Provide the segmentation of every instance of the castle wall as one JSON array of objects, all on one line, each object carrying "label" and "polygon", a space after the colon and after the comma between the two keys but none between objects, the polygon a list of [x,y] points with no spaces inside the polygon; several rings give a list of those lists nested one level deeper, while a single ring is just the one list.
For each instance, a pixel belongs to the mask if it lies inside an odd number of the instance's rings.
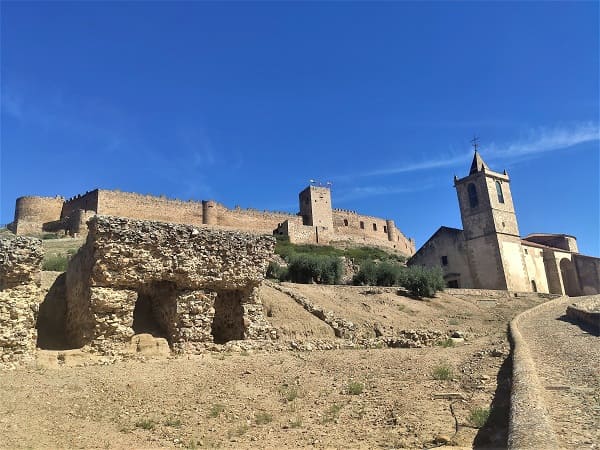
[{"label": "castle wall", "polygon": [[[415,254],[415,246],[414,241],[405,237],[401,231],[396,228],[393,221],[371,216],[361,215],[353,211],[338,209],[333,209],[333,215],[335,235],[332,239],[341,241],[345,240],[360,244],[382,246],[393,248],[409,256]],[[390,234],[394,240],[390,242]]]},{"label": "castle wall", "polygon": [[38,234],[42,233],[44,223],[55,221],[60,218],[62,206],[64,201],[63,197],[48,197],[27,196],[16,199],[14,222],[12,227],[15,233],[19,235],[30,234]]},{"label": "castle wall", "polygon": [[60,216],[61,219],[69,217],[77,210],[94,211],[98,211],[99,201],[99,189],[94,189],[96,190],[89,191],[84,194],[74,196],[65,201]]},{"label": "castle wall", "polygon": [[[19,234],[41,232],[44,222],[48,231],[65,231],[72,235],[88,233],[85,222],[95,214],[196,225],[219,226],[262,234],[272,234],[282,223],[289,221],[293,223],[292,242],[309,243],[351,242],[357,245],[367,245],[394,249],[408,256],[415,253],[415,242],[405,237],[395,225],[394,221],[371,216],[360,215],[353,211],[331,210],[331,196],[329,188],[311,186],[300,193],[301,209],[304,203],[304,215],[239,208],[230,209],[220,203],[210,200],[200,201],[184,201],[134,193],[98,189],[75,196],[65,201],[61,198],[22,197],[18,199],[14,225]],[[308,228],[302,228],[302,223],[308,227],[307,221],[312,223]]]},{"label": "castle wall", "polygon": [[240,208],[228,209],[224,205],[216,203],[217,217],[217,225],[234,228],[240,230],[250,231],[263,234],[272,234],[279,224],[287,220],[298,220],[299,216],[290,213],[262,211],[253,209],[242,209]]},{"label": "castle wall", "polygon": [[146,220],[151,220],[198,225],[203,224],[202,215],[202,203],[194,201],[184,201],[134,193],[130,193],[117,191],[98,190],[98,209],[96,210],[98,214],[109,215]]}]

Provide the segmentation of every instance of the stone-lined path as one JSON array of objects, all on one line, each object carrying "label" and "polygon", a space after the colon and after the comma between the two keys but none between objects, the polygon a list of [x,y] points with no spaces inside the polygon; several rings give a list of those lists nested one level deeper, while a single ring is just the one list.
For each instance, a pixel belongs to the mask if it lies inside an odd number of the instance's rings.
[{"label": "stone-lined path", "polygon": [[519,325],[523,337],[529,347],[541,385],[545,403],[548,407],[553,427],[564,448],[583,448],[600,449],[600,338],[571,322],[566,318],[566,307],[575,301],[575,298],[567,298],[526,318]]}]

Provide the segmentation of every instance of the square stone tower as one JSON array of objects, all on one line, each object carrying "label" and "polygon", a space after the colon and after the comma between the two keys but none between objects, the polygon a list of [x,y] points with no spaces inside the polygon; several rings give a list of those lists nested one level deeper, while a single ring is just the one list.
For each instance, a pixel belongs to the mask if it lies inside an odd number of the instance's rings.
[{"label": "square stone tower", "polygon": [[506,172],[500,173],[491,170],[476,150],[469,175],[461,179],[455,178],[454,183],[457,191],[465,239],[467,244],[469,264],[476,286],[488,286],[493,289],[504,289],[516,291],[526,291],[530,289],[510,187],[510,180]]},{"label": "square stone tower", "polygon": [[300,215],[302,216],[304,225],[324,227],[333,231],[333,217],[331,199],[331,192],[328,187],[316,186],[310,185],[299,194],[299,201]]}]

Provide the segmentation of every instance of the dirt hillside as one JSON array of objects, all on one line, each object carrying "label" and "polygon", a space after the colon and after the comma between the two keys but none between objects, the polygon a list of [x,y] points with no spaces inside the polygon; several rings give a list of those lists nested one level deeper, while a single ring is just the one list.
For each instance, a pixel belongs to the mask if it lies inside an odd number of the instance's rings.
[{"label": "dirt hillside", "polygon": [[[4,448],[156,448],[160,447],[289,448],[312,446],[320,448],[419,448],[453,444],[468,447],[502,447],[506,445],[508,376],[510,367],[505,325],[513,315],[542,301],[533,297],[500,300],[495,303],[461,300],[443,292],[429,302],[398,295],[395,289],[284,284],[286,288],[302,294],[312,302],[356,324],[363,332],[374,332],[375,325],[385,334],[407,329],[428,329],[446,332],[458,331],[466,341],[423,348],[387,348],[362,350],[209,352],[191,357],[148,358],[107,365],[93,365],[77,352],[63,352],[59,366],[43,364],[61,352],[42,352],[36,366],[0,372],[0,446]],[[266,316],[280,331],[280,340],[336,340],[331,328],[298,305],[290,296],[265,285],[261,291]],[[491,409],[490,419],[480,418]]]}]

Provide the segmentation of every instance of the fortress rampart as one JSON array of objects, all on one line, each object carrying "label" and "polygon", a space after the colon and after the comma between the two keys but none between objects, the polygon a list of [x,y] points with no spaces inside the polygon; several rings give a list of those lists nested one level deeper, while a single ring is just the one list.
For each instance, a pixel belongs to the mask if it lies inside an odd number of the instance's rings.
[{"label": "fortress rampart", "polygon": [[300,201],[310,205],[310,214],[293,214],[285,212],[264,211],[255,209],[230,208],[213,200],[185,201],[157,196],[111,190],[96,189],[65,200],[61,197],[22,197],[17,200],[14,222],[11,226],[16,234],[36,235],[45,232],[63,232],[70,235],[85,234],[87,230],[85,224],[89,218],[97,214],[137,219],[196,225],[216,226],[262,234],[278,234],[288,236],[291,242],[302,243],[327,243],[343,241],[363,245],[381,246],[394,249],[411,256],[415,251],[414,241],[405,237],[392,220],[363,215],[348,210],[332,209],[329,188],[311,186],[303,191],[304,195]]},{"label": "fortress rampart", "polygon": [[14,221],[11,227],[15,233],[21,235],[38,233],[42,231],[41,225],[48,222],[59,220],[64,201],[64,198],[59,196],[53,197],[45,197],[25,196],[17,199],[16,201]]}]

